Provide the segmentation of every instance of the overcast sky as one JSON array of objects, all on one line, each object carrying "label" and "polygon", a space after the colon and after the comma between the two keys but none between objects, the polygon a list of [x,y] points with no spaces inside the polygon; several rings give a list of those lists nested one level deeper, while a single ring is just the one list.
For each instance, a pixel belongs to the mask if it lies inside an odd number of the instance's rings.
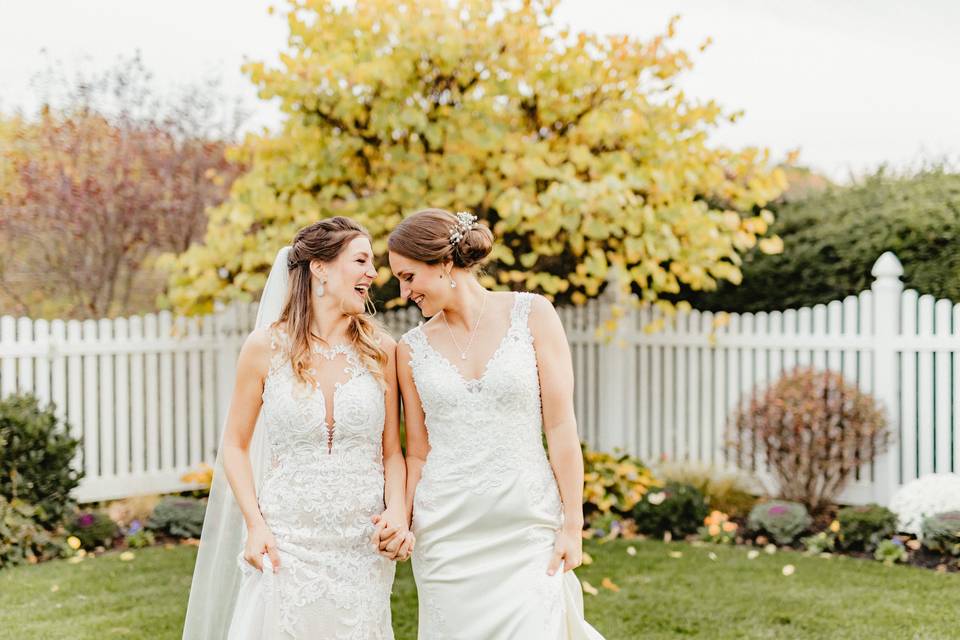
[{"label": "overcast sky", "polygon": [[[671,15],[681,15],[677,41],[692,50],[710,35],[714,45],[696,57],[696,65],[681,84],[691,96],[715,99],[729,109],[744,109],[746,117],[718,133],[717,141],[731,146],[758,145],[770,147],[776,158],[799,147],[801,161],[839,180],[886,162],[897,167],[914,167],[926,160],[950,159],[957,167],[960,154],[960,3],[954,0],[812,0],[787,2],[768,0],[564,0],[557,17],[574,28],[608,33],[626,32],[646,38],[662,31]],[[252,126],[277,126],[280,116],[275,107],[259,101],[239,67],[245,59],[272,61],[287,42],[285,21],[266,12],[271,0],[166,0],[162,3],[139,0],[0,0],[0,109],[33,108],[30,78],[54,60],[100,69],[138,49],[162,86],[200,79],[206,75],[220,75],[227,93],[244,97],[252,110]]]}]

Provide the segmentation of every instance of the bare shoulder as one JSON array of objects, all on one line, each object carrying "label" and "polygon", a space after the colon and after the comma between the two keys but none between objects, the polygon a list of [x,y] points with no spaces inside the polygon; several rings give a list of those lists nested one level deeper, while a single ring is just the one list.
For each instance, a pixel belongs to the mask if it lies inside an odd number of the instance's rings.
[{"label": "bare shoulder", "polygon": [[377,339],[380,346],[388,356],[392,357],[397,353],[398,343],[388,332],[380,330],[377,334]]},{"label": "bare shoulder", "polygon": [[275,343],[275,339],[268,328],[260,327],[252,331],[245,340],[241,348],[238,360],[238,368],[264,375],[269,370],[270,362]]},{"label": "bare shoulder", "polygon": [[551,324],[559,321],[559,317],[555,308],[551,301],[541,294],[532,293],[528,294],[531,299],[530,304],[530,322],[531,326],[541,326]]},{"label": "bare shoulder", "polygon": [[274,338],[268,327],[260,327],[255,329],[248,335],[243,344],[241,351],[251,355],[266,354],[271,351]]}]

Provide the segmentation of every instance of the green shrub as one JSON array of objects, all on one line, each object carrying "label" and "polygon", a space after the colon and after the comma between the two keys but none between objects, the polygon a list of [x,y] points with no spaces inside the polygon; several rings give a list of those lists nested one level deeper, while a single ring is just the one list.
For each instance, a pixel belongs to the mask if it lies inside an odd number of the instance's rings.
[{"label": "green shrub", "polygon": [[69,494],[79,485],[83,473],[71,465],[80,441],[70,436],[68,425],[58,422],[52,406],[41,408],[37,399],[31,395],[13,395],[0,400],[0,495],[9,501],[20,500],[33,506],[35,513],[32,519],[46,528],[53,528],[63,522],[76,505]]},{"label": "green shrub", "polygon": [[83,549],[93,549],[99,546],[110,547],[119,533],[119,527],[106,513],[98,511],[82,511],[77,513],[67,526],[67,532],[78,538]]},{"label": "green shrub", "polygon": [[938,514],[925,518],[922,525],[922,537],[923,545],[934,552],[960,556],[960,511],[953,511]]},{"label": "green shrub", "polygon": [[897,532],[897,516],[887,508],[874,504],[870,505],[847,507],[840,510],[837,517],[840,524],[839,538],[844,548],[850,550],[874,551],[881,541],[888,539]]},{"label": "green shrub", "polygon": [[755,249],[745,255],[742,266],[742,283],[737,286],[723,281],[715,292],[694,292],[684,295],[694,307],[705,310],[754,311],[793,308],[827,302],[856,294],[870,286],[872,266],[883,252],[893,250],[904,266],[904,281],[907,287],[939,297],[960,300],[960,252],[955,251],[960,235],[960,175],[931,169],[909,177],[892,176],[882,171],[852,186],[829,189],[818,195],[795,202],[773,207],[776,219],[770,230],[784,239],[784,252],[778,255],[767,255]]},{"label": "green shrub", "polygon": [[902,541],[898,539],[886,539],[879,542],[874,553],[875,558],[887,565],[891,565],[898,562],[905,562],[909,559],[909,555]]},{"label": "green shrub", "polygon": [[146,523],[147,528],[174,536],[188,538],[199,538],[201,534],[206,504],[203,500],[193,498],[177,497],[167,497],[160,502]]},{"label": "green shrub", "polygon": [[656,476],[665,481],[672,481],[690,485],[698,489],[704,496],[710,509],[722,512],[733,518],[745,518],[759,499],[752,491],[756,490],[754,481],[743,472],[723,469],[707,464],[684,462],[668,462],[657,465],[654,470]]},{"label": "green shrub", "polygon": [[810,554],[816,554],[834,552],[836,545],[836,536],[828,531],[821,531],[813,535],[802,538],[801,543],[806,551]]},{"label": "green shrub", "polygon": [[9,501],[0,495],[0,568],[27,563],[33,563],[63,556],[69,552],[63,536],[47,530],[35,519],[37,509],[21,501]]},{"label": "green shrub", "polygon": [[778,544],[789,545],[812,524],[812,520],[805,506],[801,503],[784,501],[771,501],[756,505],[752,510],[748,518],[748,528],[756,533],[765,533],[771,536]]},{"label": "green shrub", "polygon": [[638,531],[645,534],[660,535],[668,531],[675,536],[684,536],[697,532],[707,515],[709,510],[703,495],[696,487],[676,482],[667,482],[664,488],[648,492],[641,501],[636,504],[632,512]]}]

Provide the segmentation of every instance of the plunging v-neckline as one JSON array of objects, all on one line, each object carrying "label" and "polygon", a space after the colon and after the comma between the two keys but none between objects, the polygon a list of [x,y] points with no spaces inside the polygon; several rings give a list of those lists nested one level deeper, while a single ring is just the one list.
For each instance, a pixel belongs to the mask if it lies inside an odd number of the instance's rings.
[{"label": "plunging v-neckline", "polygon": [[510,317],[507,329],[498,343],[496,348],[486,362],[478,378],[467,378],[462,372],[449,358],[432,346],[426,334],[421,327],[417,327],[421,334],[426,347],[442,362],[454,372],[465,386],[470,387],[482,386],[482,384],[490,372],[491,365],[499,356],[504,347],[509,336],[514,327],[517,305],[520,295],[514,292],[513,299],[510,310]]}]

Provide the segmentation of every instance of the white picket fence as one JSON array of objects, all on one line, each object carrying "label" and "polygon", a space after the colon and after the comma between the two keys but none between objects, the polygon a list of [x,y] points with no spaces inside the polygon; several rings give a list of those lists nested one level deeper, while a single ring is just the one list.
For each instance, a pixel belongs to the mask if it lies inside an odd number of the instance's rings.
[{"label": "white picket fence", "polygon": [[[781,312],[729,314],[727,324],[715,329],[715,313],[692,311],[666,321],[663,331],[649,333],[643,329],[661,316],[651,309],[634,309],[626,301],[603,297],[584,306],[559,309],[572,349],[576,379],[575,402],[580,432],[592,446],[606,450],[619,448],[649,460],[690,460],[726,466],[725,438],[729,415],[744,395],[798,364],[836,370],[883,401],[898,439],[890,452],[870,468],[861,469],[843,498],[851,503],[886,502],[899,484],[932,471],[960,471],[960,305],[902,290],[900,263],[887,253],[875,263],[872,289],[831,304]],[[256,304],[235,304],[214,315],[184,319],[165,312],[138,317],[79,322],[0,318],[0,395],[29,391],[54,404],[84,445],[77,462],[87,473],[76,495],[82,502],[187,489],[180,476],[201,462],[213,460],[233,383],[237,352],[255,317]],[[383,314],[380,318],[397,337],[420,320],[419,310],[409,308]],[[609,316],[612,304],[627,309],[611,339],[597,335],[597,329]]]}]

